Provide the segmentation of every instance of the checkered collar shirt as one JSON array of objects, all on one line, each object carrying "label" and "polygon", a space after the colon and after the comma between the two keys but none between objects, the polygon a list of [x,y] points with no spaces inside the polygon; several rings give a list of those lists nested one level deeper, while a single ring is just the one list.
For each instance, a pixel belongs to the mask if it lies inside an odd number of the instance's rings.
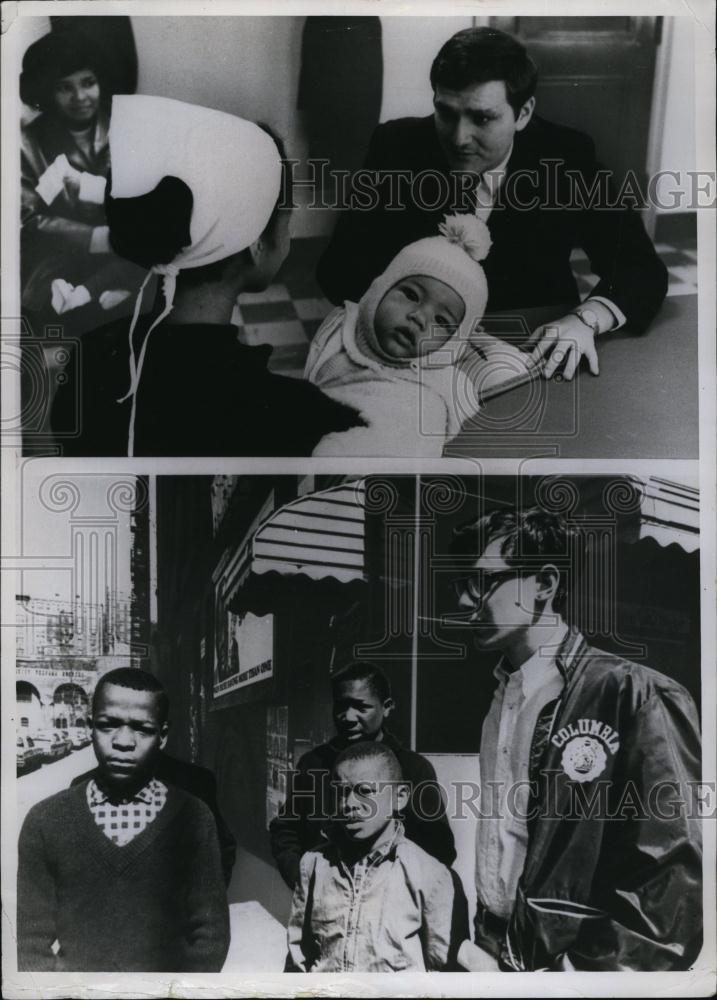
[{"label": "checkered collar shirt", "polygon": [[86,794],[88,806],[95,822],[105,836],[118,846],[123,846],[129,843],[145,830],[156,818],[166,802],[168,787],[154,777],[130,798],[113,802],[93,778],[88,782]]}]

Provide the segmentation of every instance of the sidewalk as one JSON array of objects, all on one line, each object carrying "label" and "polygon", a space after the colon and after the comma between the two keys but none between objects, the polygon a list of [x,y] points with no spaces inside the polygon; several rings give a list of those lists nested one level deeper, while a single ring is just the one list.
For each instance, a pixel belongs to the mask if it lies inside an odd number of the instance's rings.
[{"label": "sidewalk", "polygon": [[239,973],[254,972],[283,972],[286,953],[286,929],[256,901],[230,904],[230,927],[231,939],[229,951],[222,971]]},{"label": "sidewalk", "polygon": [[69,787],[74,778],[96,767],[96,759],[91,745],[74,752],[63,758],[43,765],[35,771],[18,777],[16,781],[17,825],[19,829],[28,811],[33,805],[54,794]]}]

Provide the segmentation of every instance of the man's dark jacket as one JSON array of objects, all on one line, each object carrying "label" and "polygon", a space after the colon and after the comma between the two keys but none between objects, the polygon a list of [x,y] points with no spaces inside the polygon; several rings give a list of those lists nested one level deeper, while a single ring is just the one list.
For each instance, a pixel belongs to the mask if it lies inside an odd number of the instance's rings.
[{"label": "man's dark jacket", "polygon": [[530,759],[530,780],[536,783],[529,818],[527,855],[501,956],[502,968],[517,970],[686,970],[695,962],[702,944],[702,869],[700,820],[696,816],[693,785],[701,780],[701,751],[698,714],[690,695],[681,685],[656,671],[589,646],[581,635],[571,632],[556,659],[566,683],[561,696],[542,710],[535,729]]},{"label": "man's dark jacket", "polygon": [[[301,757],[296,770],[290,778],[286,801],[279,816],[270,823],[271,848],[280,872],[288,886],[293,889],[299,878],[299,862],[304,853],[322,842],[322,831],[331,815],[331,798],[330,775],[337,756],[346,745],[336,739],[316,747]],[[400,764],[404,780],[411,785],[412,794],[404,815],[404,828],[406,836],[444,864],[450,866],[456,857],[453,835],[447,820],[443,798],[433,767],[424,757],[403,747],[393,735],[384,730],[383,743],[394,752]]]},{"label": "man's dark jacket", "polygon": [[[204,802],[210,810],[215,820],[219,842],[222,869],[226,885],[230,881],[236,854],[236,840],[220,811],[217,796],[216,780],[212,771],[199,765],[175,758],[162,751],[157,756],[153,771],[154,776],[166,784],[178,787]],[[73,779],[71,787],[87,782],[99,774],[96,768]]]},{"label": "man's dark jacket", "polygon": [[[535,306],[569,306],[580,301],[570,264],[571,250],[582,247],[600,280],[592,293],[609,299],[623,311],[632,332],[644,331],[661,305],[667,291],[667,274],[636,212],[627,208],[574,208],[571,188],[583,192],[582,202],[589,205],[590,191],[599,171],[592,140],[584,134],[534,116],[523,131],[515,133],[513,149],[497,201],[487,221],[493,245],[483,265],[489,288],[488,312]],[[385,177],[378,187],[377,205],[369,210],[356,209],[342,212],[328,248],[319,262],[317,277],[331,302],[356,301],[400,249],[412,241],[435,234],[446,213],[473,211],[475,197],[468,181],[456,183],[437,138],[432,115],[426,118],[406,118],[384,123],[375,130],[364,168],[371,171],[407,171],[415,178],[424,171],[423,180],[412,185]],[[367,182],[355,192],[366,206],[375,184]],[[400,195],[404,209],[388,210],[392,190]]]}]

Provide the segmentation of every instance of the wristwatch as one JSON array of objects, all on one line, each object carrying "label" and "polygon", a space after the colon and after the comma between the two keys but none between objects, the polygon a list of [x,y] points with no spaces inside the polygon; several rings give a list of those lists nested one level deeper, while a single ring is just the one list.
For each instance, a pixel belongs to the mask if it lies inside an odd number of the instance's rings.
[{"label": "wristwatch", "polygon": [[579,318],[581,322],[590,328],[596,337],[600,332],[600,326],[597,314],[589,308],[579,307],[571,312],[571,314]]}]

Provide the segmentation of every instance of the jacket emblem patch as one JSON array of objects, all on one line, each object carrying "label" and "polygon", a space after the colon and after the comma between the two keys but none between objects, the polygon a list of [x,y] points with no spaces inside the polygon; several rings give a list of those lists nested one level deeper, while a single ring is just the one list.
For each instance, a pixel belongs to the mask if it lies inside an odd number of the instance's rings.
[{"label": "jacket emblem patch", "polygon": [[579,736],[570,740],[565,746],[561,760],[562,766],[566,774],[573,780],[580,782],[585,782],[596,778],[604,771],[607,761],[605,750],[599,740],[588,736]]},{"label": "jacket emblem patch", "polygon": [[575,722],[571,722],[557,731],[551,738],[552,744],[558,749],[563,749],[561,760],[563,770],[571,779],[581,782],[592,780],[604,771],[607,763],[607,753],[614,755],[620,747],[619,735],[611,726],[598,720],[581,718]]}]

